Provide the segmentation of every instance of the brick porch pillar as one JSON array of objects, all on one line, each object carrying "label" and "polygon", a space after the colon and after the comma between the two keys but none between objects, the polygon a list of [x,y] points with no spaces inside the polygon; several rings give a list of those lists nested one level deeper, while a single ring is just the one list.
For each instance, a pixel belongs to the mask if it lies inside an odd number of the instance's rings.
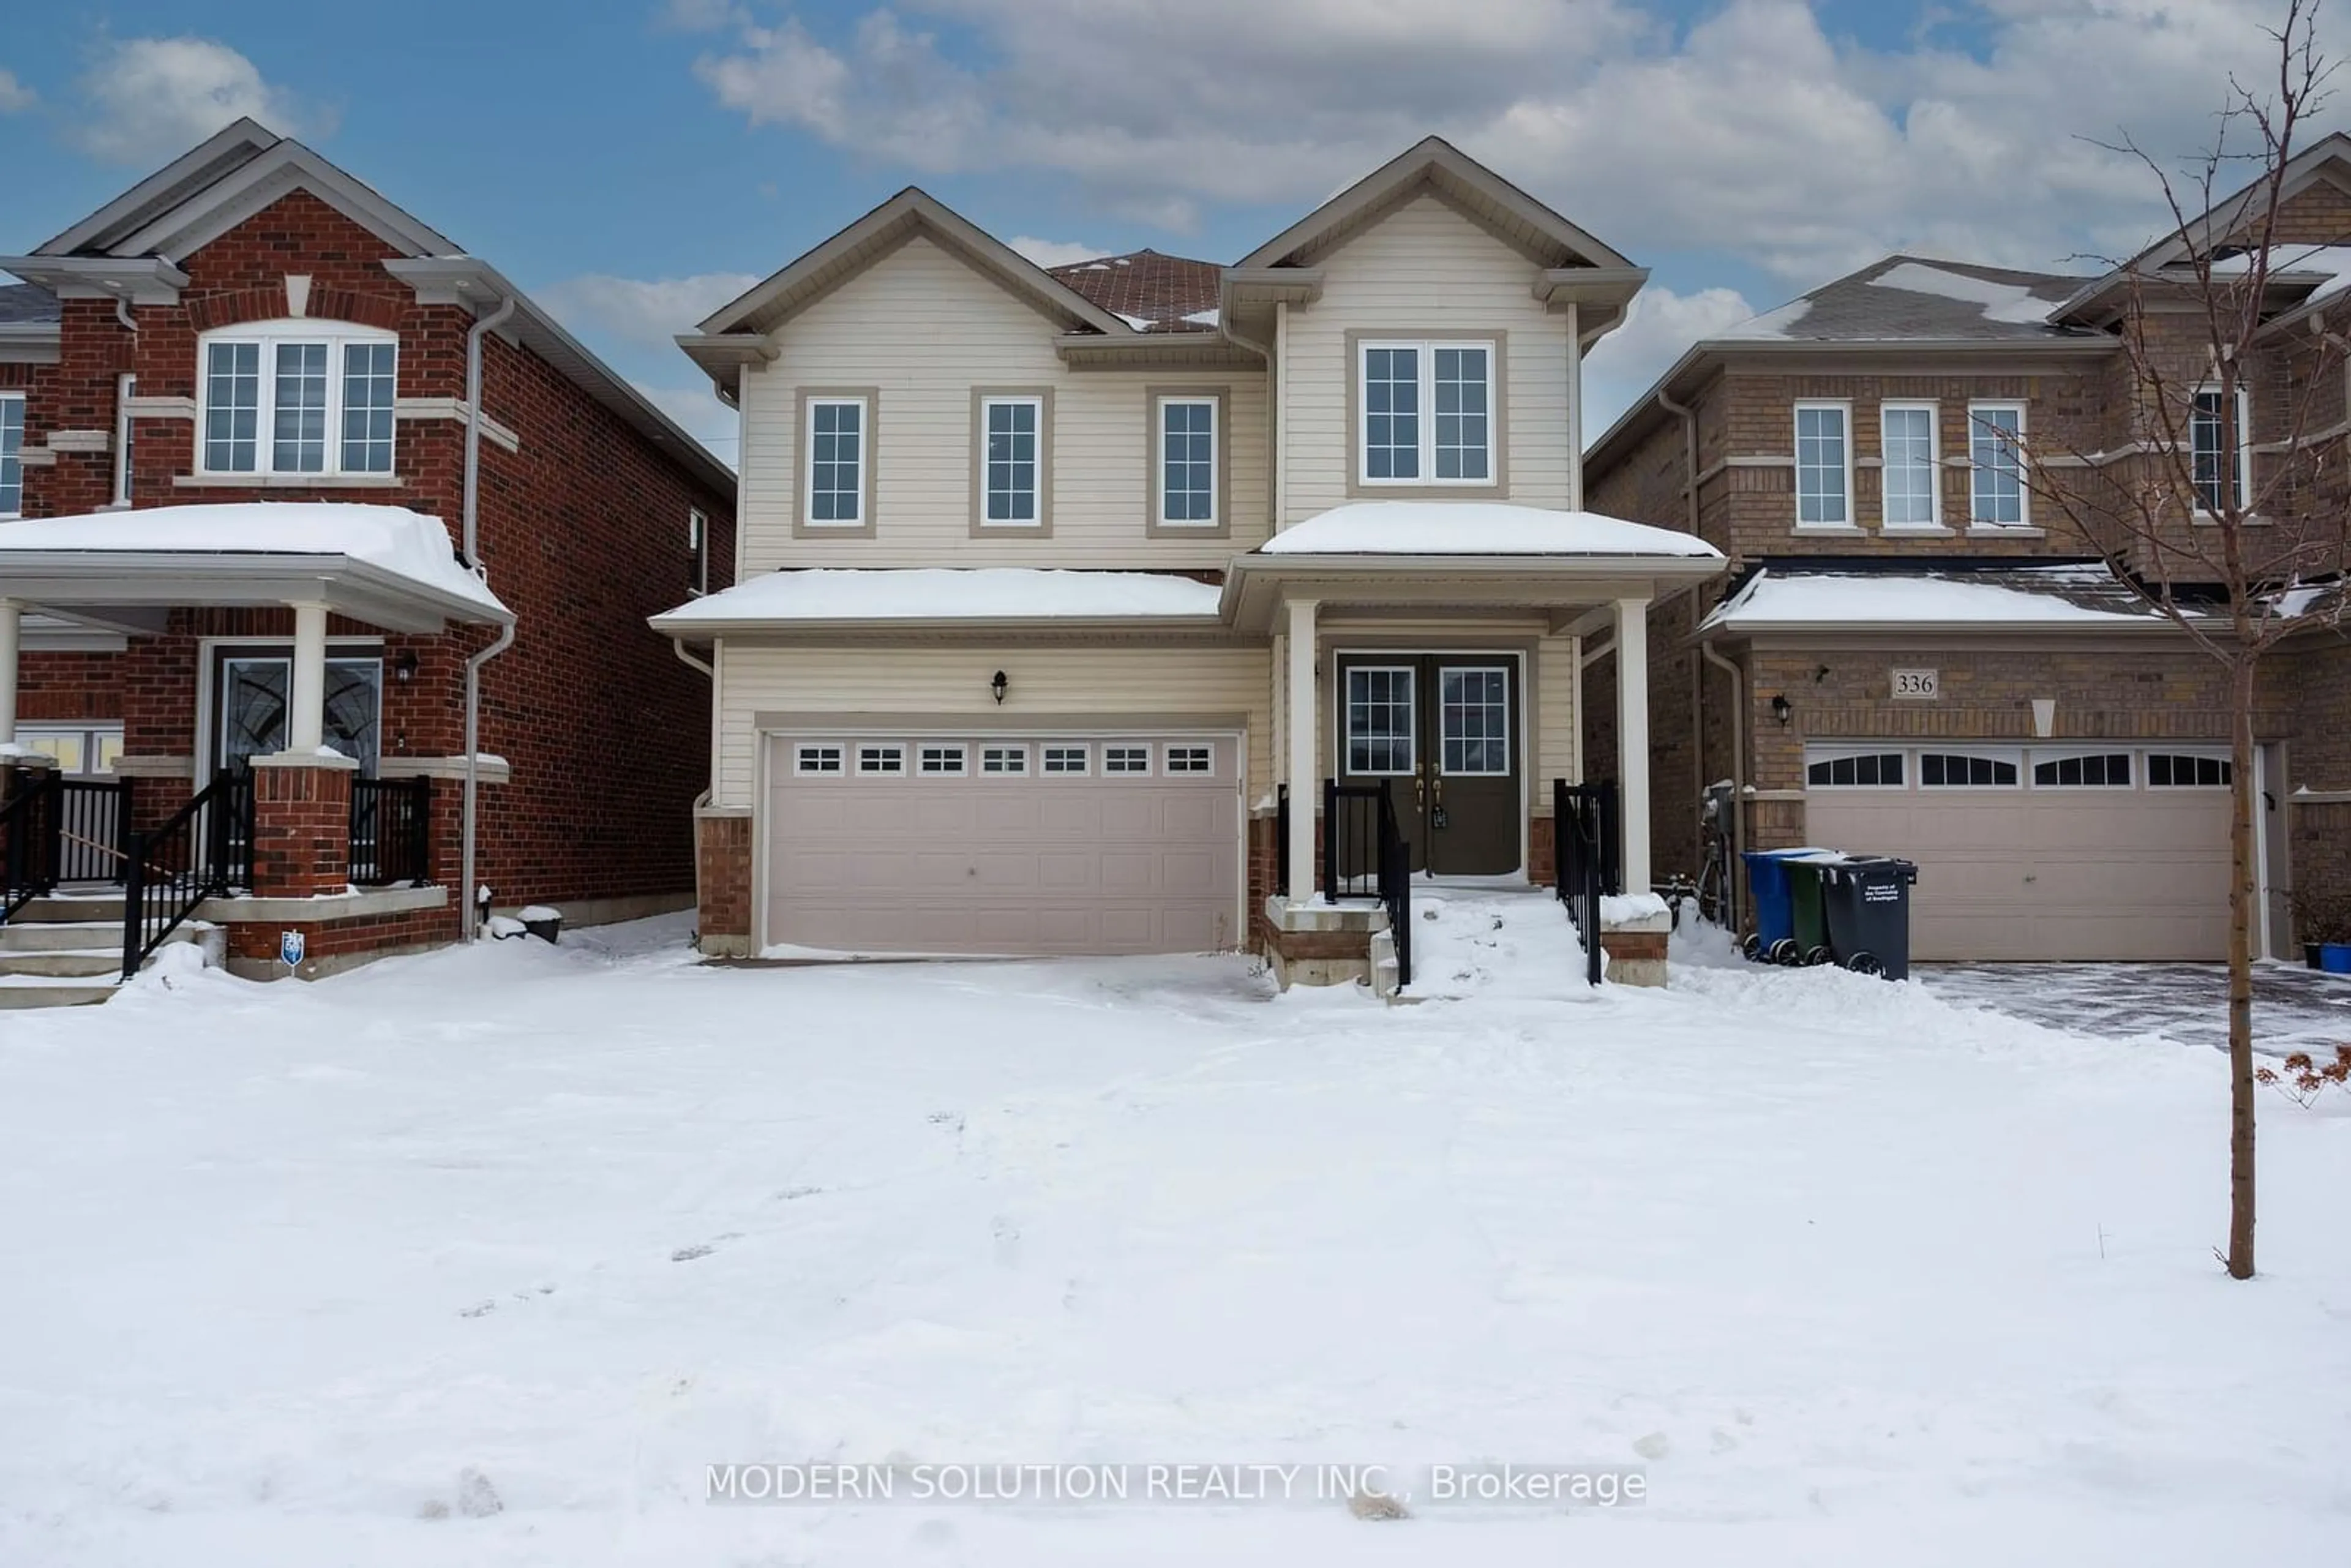
[{"label": "brick porch pillar", "polygon": [[298,897],[343,894],[349,886],[350,798],[356,761],[312,752],[256,757],[252,759],[254,787],[253,890],[256,896]]}]

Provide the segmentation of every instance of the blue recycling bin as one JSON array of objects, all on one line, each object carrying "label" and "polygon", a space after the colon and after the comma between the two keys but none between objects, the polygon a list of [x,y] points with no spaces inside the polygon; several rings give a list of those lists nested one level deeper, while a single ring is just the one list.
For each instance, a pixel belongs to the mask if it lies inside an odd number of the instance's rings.
[{"label": "blue recycling bin", "polygon": [[1822,852],[1811,846],[1784,850],[1743,852],[1748,873],[1755,929],[1747,955],[1751,957],[1770,956],[1780,943],[1793,943],[1795,934],[1792,893],[1784,861],[1790,858],[1813,855]]}]

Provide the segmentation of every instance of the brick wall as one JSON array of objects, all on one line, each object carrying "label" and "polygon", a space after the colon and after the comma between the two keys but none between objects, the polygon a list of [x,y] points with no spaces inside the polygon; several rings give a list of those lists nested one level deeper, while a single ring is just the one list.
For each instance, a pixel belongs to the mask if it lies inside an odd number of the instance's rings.
[{"label": "brick wall", "polygon": [[753,930],[753,820],[748,814],[731,816],[707,815],[693,820],[698,841],[700,880],[700,908],[697,927],[705,950],[736,950],[747,952]]},{"label": "brick wall", "polygon": [[352,771],[343,768],[272,767],[256,768],[251,890],[257,896],[304,898],[342,893],[349,884],[350,819]]}]

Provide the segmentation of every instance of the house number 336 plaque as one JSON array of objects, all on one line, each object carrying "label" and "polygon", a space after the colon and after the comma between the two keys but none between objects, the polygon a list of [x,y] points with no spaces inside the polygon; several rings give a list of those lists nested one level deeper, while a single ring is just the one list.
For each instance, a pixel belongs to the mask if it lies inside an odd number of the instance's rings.
[{"label": "house number 336 plaque", "polygon": [[1934,669],[1907,668],[1893,668],[1890,674],[1890,694],[1895,699],[1934,700],[1939,697],[1938,672]]}]

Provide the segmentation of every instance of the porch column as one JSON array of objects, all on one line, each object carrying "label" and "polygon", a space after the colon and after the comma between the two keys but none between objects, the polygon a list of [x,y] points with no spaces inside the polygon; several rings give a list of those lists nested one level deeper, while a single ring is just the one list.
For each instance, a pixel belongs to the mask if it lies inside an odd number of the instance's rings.
[{"label": "porch column", "polygon": [[8,751],[16,743],[22,608],[16,601],[0,599],[0,754]]},{"label": "porch column", "polygon": [[1313,895],[1316,869],[1316,819],[1322,793],[1316,778],[1318,729],[1315,715],[1318,602],[1311,600],[1289,600],[1287,606],[1287,779],[1290,789],[1289,860],[1290,870],[1290,902],[1308,903]]},{"label": "porch column", "polygon": [[323,743],[323,710],[325,680],[327,607],[322,603],[294,604],[295,628],[291,676],[289,685],[287,752],[305,756],[315,754]]},{"label": "porch column", "polygon": [[1646,629],[1647,599],[1619,599],[1615,604],[1615,639],[1622,869],[1624,891],[1628,894],[1650,891],[1649,692]]}]

